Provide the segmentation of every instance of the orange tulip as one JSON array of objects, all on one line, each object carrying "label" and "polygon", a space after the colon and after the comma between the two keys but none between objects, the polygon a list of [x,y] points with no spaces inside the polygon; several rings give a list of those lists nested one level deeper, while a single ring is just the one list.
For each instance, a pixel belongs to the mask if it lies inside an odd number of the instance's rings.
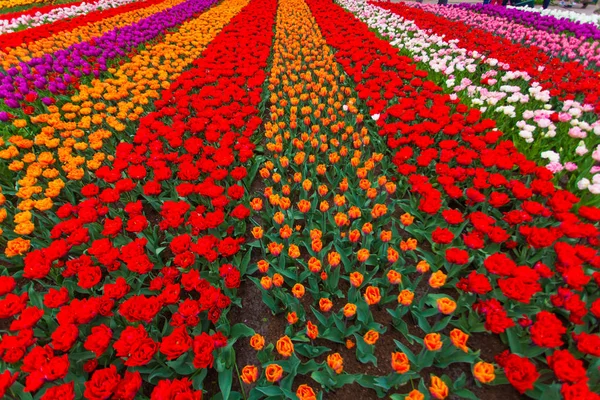
[{"label": "orange tulip", "polygon": [[313,340],[317,338],[318,336],[318,327],[310,322],[311,321],[308,321],[306,326],[307,336],[311,339]]},{"label": "orange tulip", "polygon": [[283,368],[280,365],[276,364],[269,364],[266,368],[265,373],[267,381],[274,383],[280,380],[282,376],[283,372]]},{"label": "orange tulip", "polygon": [[288,251],[288,255],[292,258],[296,259],[296,258],[300,257],[300,250],[298,246],[294,244],[293,244],[289,246]]},{"label": "orange tulip", "polygon": [[284,279],[282,275],[278,273],[275,273],[272,278],[272,280],[273,284],[277,287],[282,287],[284,282]]},{"label": "orange tulip", "polygon": [[373,231],[373,227],[371,223],[364,223],[361,229],[364,234],[369,234]]},{"label": "orange tulip", "polygon": [[270,254],[272,254],[273,256],[277,256],[282,253],[280,252],[283,250],[284,246],[283,244],[279,244],[274,242],[272,242],[268,244],[267,248]]},{"label": "orange tulip", "polygon": [[376,304],[381,300],[381,296],[379,288],[375,286],[368,286],[366,289],[364,296],[366,302],[369,306]]},{"label": "orange tulip", "polygon": [[366,194],[367,198],[372,199],[376,198],[378,194],[378,193],[377,189],[373,188],[369,188],[368,190],[367,188],[367,192]]},{"label": "orange tulip", "polygon": [[415,389],[414,388],[405,398],[405,400],[424,400],[425,396],[419,391]]},{"label": "orange tulip", "polygon": [[28,252],[30,248],[30,241],[21,238],[17,238],[7,242],[5,253],[6,257],[13,257],[24,254]]},{"label": "orange tulip", "polygon": [[[343,192],[347,191],[349,187],[348,183],[347,178],[345,178],[340,182],[339,187],[339,189]],[[339,153],[343,155],[343,151],[339,151],[341,152]]]},{"label": "orange tulip", "polygon": [[414,221],[414,217],[410,214],[408,213],[404,213],[406,214],[401,215],[400,219],[402,224],[406,226],[407,226],[411,225]]},{"label": "orange tulip", "polygon": [[417,263],[416,270],[421,273],[425,273],[429,271],[430,267],[429,263],[427,261],[423,260],[422,260]]},{"label": "orange tulip", "polygon": [[280,203],[280,196],[277,194],[272,194],[268,196],[269,202],[269,203],[274,206],[278,206]]},{"label": "orange tulip", "polygon": [[466,343],[469,337],[470,336],[459,329],[455,328],[450,333],[450,339],[454,346],[462,350],[463,352],[468,353],[468,348],[466,345]]},{"label": "orange tulip", "polygon": [[366,344],[373,345],[378,341],[379,337],[379,333],[377,331],[373,330],[369,330],[364,336],[363,338]]},{"label": "orange tulip", "polygon": [[279,206],[282,210],[286,210],[290,208],[291,206],[291,201],[289,198],[285,197],[281,197],[279,201]]},{"label": "orange tulip", "polygon": [[372,217],[376,219],[386,214],[387,212],[387,207],[383,204],[375,204],[371,212]]},{"label": "orange tulip", "polygon": [[398,303],[399,303],[405,306],[408,306],[412,304],[414,297],[414,293],[409,290],[405,289],[399,293],[398,298]]},{"label": "orange tulip", "polygon": [[441,335],[437,333],[428,333],[424,338],[424,344],[426,348],[430,351],[435,351],[440,350],[443,344],[441,340]]},{"label": "orange tulip", "polygon": [[355,219],[360,218],[362,214],[360,208],[356,207],[357,206],[353,206],[348,210],[348,214],[350,218]]},{"label": "orange tulip", "polygon": [[327,357],[327,362],[328,366],[338,374],[341,374],[343,371],[343,359],[339,353],[335,353],[330,355]]},{"label": "orange tulip", "polygon": [[321,239],[322,237],[322,232],[318,229],[311,229],[310,232],[310,239],[312,240]]},{"label": "orange tulip", "polygon": [[355,345],[355,344],[352,340],[348,339],[346,341],[346,348],[349,349],[353,348]]},{"label": "orange tulip", "polygon": [[380,240],[383,242],[389,242],[392,238],[392,231],[390,231],[382,230],[380,234]]},{"label": "orange tulip", "polygon": [[334,217],[335,222],[338,227],[341,227],[347,225],[349,222],[348,217],[343,213],[337,213]]},{"label": "orange tulip", "polygon": [[263,277],[262,277],[260,282],[262,287],[266,290],[267,290],[271,289],[272,285],[272,281],[270,277],[266,276],[265,276]]},{"label": "orange tulip", "polygon": [[437,306],[439,311],[443,314],[448,315],[453,313],[456,309],[457,305],[452,299],[445,297],[444,298],[438,299],[437,302]]},{"label": "orange tulip", "polygon": [[313,257],[311,257],[308,262],[308,267],[311,272],[316,273],[320,272],[322,267],[321,264],[321,263],[317,258]]},{"label": "orange tulip", "polygon": [[294,351],[294,347],[292,342],[290,338],[287,335],[282,337],[277,341],[276,346],[277,352],[284,357],[290,357]]},{"label": "orange tulip", "polygon": [[264,348],[265,340],[263,336],[259,334],[256,334],[251,337],[250,342],[251,347],[257,351],[261,350]]},{"label": "orange tulip", "polygon": [[447,275],[445,274],[440,270],[438,270],[431,275],[429,279],[429,285],[433,288],[437,288],[435,289],[442,287],[446,282]]},{"label": "orange tulip", "polygon": [[293,231],[290,226],[286,224],[279,230],[280,237],[283,239],[287,239],[292,236]]},{"label": "orange tulip", "polygon": [[330,266],[335,267],[339,265],[341,261],[341,257],[339,253],[335,252],[332,252],[328,253],[328,262]]},{"label": "orange tulip", "polygon": [[366,262],[368,259],[370,255],[370,253],[368,249],[360,249],[357,253],[357,258],[359,262]]},{"label": "orange tulip", "polygon": [[299,283],[296,283],[292,288],[292,293],[295,297],[299,299],[303,297],[305,293],[305,289],[303,285]]},{"label": "orange tulip", "polygon": [[297,205],[298,205],[298,209],[303,213],[305,213],[309,212],[311,207],[311,203],[309,201],[302,199],[304,200],[300,200]]},{"label": "orange tulip", "polygon": [[[359,241],[361,237],[360,231],[356,229],[351,231],[350,232],[348,237],[351,242],[355,243]],[[368,256],[367,257],[368,259]]]},{"label": "orange tulip", "polygon": [[285,218],[283,214],[279,211],[274,214],[273,219],[276,223],[280,225],[284,222]]},{"label": "orange tulip", "polygon": [[242,370],[242,372],[241,377],[244,383],[249,384],[250,384],[256,381],[258,377],[258,370],[256,366],[252,365],[246,365]]},{"label": "orange tulip", "polygon": [[481,361],[474,365],[473,374],[476,379],[482,383],[491,383],[495,378],[494,366],[495,365]]},{"label": "orange tulip", "polygon": [[417,240],[413,238],[409,238],[406,242],[407,250],[414,250],[417,248],[418,244]]},{"label": "orange tulip", "polygon": [[[385,185],[385,189],[389,195],[395,193],[397,187],[395,183],[391,182],[387,182]],[[405,224],[404,224],[405,226],[407,225]]]},{"label": "orange tulip", "polygon": [[296,396],[301,400],[316,400],[316,395],[313,389],[309,386],[305,384],[301,384],[298,388],[296,392]]},{"label": "orange tulip", "polygon": [[399,258],[399,254],[398,251],[397,251],[391,247],[390,246],[387,250],[387,258],[388,262],[392,263],[396,262]]},{"label": "orange tulip", "polygon": [[306,191],[310,191],[312,187],[312,183],[309,179],[305,179],[302,184],[303,189]]},{"label": "orange tulip", "polygon": [[355,271],[355,272],[350,273],[349,278],[350,278],[350,282],[354,287],[358,287],[361,285],[362,285],[364,277],[363,276],[360,272]]},{"label": "orange tulip", "polygon": [[261,227],[257,226],[253,228],[251,232],[254,238],[257,239],[261,239],[263,236],[263,230]]},{"label": "orange tulip", "polygon": [[317,253],[321,251],[323,245],[321,240],[319,239],[314,239],[316,240],[312,240],[311,245],[312,250]]},{"label": "orange tulip", "polygon": [[404,374],[410,370],[410,364],[408,358],[406,354],[402,352],[393,352],[392,354],[391,365],[394,370],[399,374]]},{"label": "orange tulip", "polygon": [[325,298],[321,298],[319,301],[319,305],[320,309],[322,312],[326,312],[330,311],[333,306],[333,304],[330,299]]},{"label": "orange tulip", "polygon": [[390,270],[387,274],[387,278],[390,283],[390,284],[395,285],[400,284],[402,280],[402,278],[401,274],[394,270]]},{"label": "orange tulip", "polygon": [[259,260],[257,263],[257,267],[260,272],[263,273],[267,273],[269,269],[269,263],[265,260]]},{"label": "orange tulip", "polygon": [[435,399],[442,400],[448,396],[449,392],[448,386],[437,376],[431,376],[431,386],[428,388],[431,394]]},{"label": "orange tulip", "polygon": [[343,309],[343,313],[346,318],[350,318],[354,316],[356,313],[357,309],[356,305],[351,303],[347,303],[344,307]]},{"label": "orange tulip", "polygon": [[291,325],[295,324],[298,320],[298,316],[297,316],[296,312],[292,312],[287,314],[287,320],[290,325]]}]

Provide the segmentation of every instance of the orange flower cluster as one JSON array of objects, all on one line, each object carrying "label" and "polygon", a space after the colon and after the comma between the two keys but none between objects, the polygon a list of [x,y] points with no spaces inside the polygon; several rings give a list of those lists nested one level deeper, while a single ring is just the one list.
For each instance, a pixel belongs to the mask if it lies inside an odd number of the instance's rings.
[{"label": "orange flower cluster", "polygon": [[[268,80],[268,121],[264,123],[267,158],[256,171],[267,187],[248,201],[249,205],[260,218],[250,230],[255,241],[252,245],[263,249],[263,256],[256,264],[264,297],[268,296],[287,317],[286,335],[277,340],[275,357],[296,357],[290,337],[305,337],[313,341],[329,334],[337,328],[351,326],[352,334],[341,334],[337,339],[348,349],[376,345],[385,330],[363,323],[365,316],[397,296],[399,312],[412,308],[415,293],[402,285],[412,285],[409,279],[403,282],[403,274],[416,272],[429,275],[426,281],[433,290],[443,288],[449,279],[444,271],[418,257],[419,247],[417,240],[405,234],[416,218],[405,211],[397,213],[395,195],[398,186],[385,175],[391,175],[380,162],[383,156],[374,150],[380,138],[370,136],[369,123],[358,111],[354,90],[346,86],[346,79],[303,0],[284,0],[279,3],[272,66]],[[426,351],[441,352],[454,347],[468,354],[467,342],[469,335],[455,328],[448,338],[437,333],[426,334],[423,343]],[[405,352],[392,352],[389,367],[398,374],[411,374],[411,364]],[[334,350],[326,356],[326,365],[333,374],[344,374],[344,358]],[[442,399],[448,396],[449,388],[439,377],[432,377],[429,389],[432,397]],[[442,315],[451,315],[458,305],[449,297],[437,297],[433,304]],[[475,378],[484,383],[493,373],[485,362],[474,371]],[[269,364],[265,373],[267,382],[277,382],[281,377],[275,364]],[[264,349],[264,338],[255,335],[250,344],[256,350]],[[311,388],[303,388],[299,398],[315,398]],[[424,399],[424,394],[415,389],[407,399]],[[346,293],[340,287],[340,280],[347,281],[350,286]],[[340,296],[344,302],[340,310],[336,304]]]},{"label": "orange flower cluster", "polygon": [[20,6],[24,6],[36,4],[42,4],[46,2],[48,0],[0,0],[0,9],[11,8]]},{"label": "orange flower cluster", "polygon": [[[46,211],[53,207],[52,199],[59,195],[68,181],[86,179],[86,170],[91,171],[98,169],[104,160],[113,157],[102,152],[103,147],[113,148],[127,127],[133,128],[139,118],[149,111],[153,99],[158,98],[160,89],[166,89],[194,59],[198,58],[206,46],[235,15],[247,4],[249,0],[226,0],[217,6],[178,27],[177,31],[167,34],[162,41],[151,45],[117,69],[109,69],[115,78],[100,80],[94,80],[88,85],[81,85],[77,94],[71,97],[71,101],[59,107],[53,105],[48,107],[49,113],[32,116],[31,121],[39,132],[33,140],[14,135],[4,143],[0,138],[0,159],[10,163],[8,168],[15,173],[15,182],[19,183],[19,189],[16,194],[16,207],[21,211]],[[34,229],[33,224],[27,227],[15,227],[14,231],[19,235],[27,235]],[[119,106],[107,106],[107,101],[111,101]]]}]

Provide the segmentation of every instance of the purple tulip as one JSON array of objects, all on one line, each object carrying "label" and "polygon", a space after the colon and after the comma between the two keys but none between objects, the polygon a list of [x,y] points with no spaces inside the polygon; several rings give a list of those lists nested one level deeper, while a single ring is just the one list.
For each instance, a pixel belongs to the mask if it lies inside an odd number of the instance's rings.
[{"label": "purple tulip", "polygon": [[[4,72],[0,71],[2,87],[9,86],[13,91],[3,91],[0,95],[7,105],[23,99],[23,94],[29,93],[29,87],[34,86],[40,90],[47,90],[54,94],[66,90],[81,77],[92,74],[97,78],[100,71],[107,71],[107,62],[119,57],[126,57],[131,50],[163,34],[170,29],[178,26],[198,13],[203,12],[218,0],[188,0],[175,6],[141,20],[134,24],[114,29],[91,41],[78,43],[61,50],[19,64],[23,73],[14,67]],[[48,82],[47,77],[64,74],[62,78],[57,78],[55,82]],[[96,57],[96,63],[92,64],[87,60],[91,57]],[[36,73],[31,72],[34,66]]]},{"label": "purple tulip", "polygon": [[510,9],[503,6],[462,3],[454,6],[456,7],[479,13],[500,17],[514,22],[540,30],[552,33],[556,33],[569,32],[574,34],[578,37],[582,37],[586,39],[600,40],[600,28],[594,24],[573,21],[548,15],[542,15],[537,13],[533,13],[511,8]]}]

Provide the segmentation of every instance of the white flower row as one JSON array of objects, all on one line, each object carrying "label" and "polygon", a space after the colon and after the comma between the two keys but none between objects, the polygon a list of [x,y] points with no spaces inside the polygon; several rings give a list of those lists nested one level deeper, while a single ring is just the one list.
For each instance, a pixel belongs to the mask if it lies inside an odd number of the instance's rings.
[{"label": "white flower row", "polygon": [[556,18],[563,18],[568,19],[575,22],[586,23],[591,23],[600,26],[600,15],[590,15],[572,11],[568,10],[554,9],[532,8],[528,7],[520,7],[506,6],[509,8],[515,8],[521,11],[531,12],[538,13],[545,16],[552,16]]},{"label": "white flower row", "polygon": [[33,15],[25,15],[11,19],[0,19],[0,34],[10,33],[21,29],[34,27],[53,22],[86,14],[93,11],[102,10],[118,7],[122,5],[131,3],[138,0],[99,0],[93,3],[88,3],[84,2],[76,6],[67,6],[54,9],[46,13],[37,12]]},{"label": "white flower row", "polygon": [[[513,133],[530,145],[525,148],[529,155],[540,162],[551,161],[546,165],[553,173],[577,171],[578,188],[600,195],[600,168],[593,166],[594,162],[600,162],[600,122],[592,111],[595,107],[570,100],[561,103],[525,72],[511,70],[510,65],[458,46],[458,40],[444,40],[443,36],[421,30],[416,24],[376,5],[368,4],[366,0],[335,0],[342,6],[390,41],[391,45],[407,52],[416,60],[427,64],[430,69],[445,76],[443,84],[452,92],[470,100],[471,104],[499,122],[506,133]],[[552,148],[560,151],[550,160],[547,156]],[[559,121],[553,122],[550,118],[556,111]],[[552,104],[561,104],[554,111]]]}]

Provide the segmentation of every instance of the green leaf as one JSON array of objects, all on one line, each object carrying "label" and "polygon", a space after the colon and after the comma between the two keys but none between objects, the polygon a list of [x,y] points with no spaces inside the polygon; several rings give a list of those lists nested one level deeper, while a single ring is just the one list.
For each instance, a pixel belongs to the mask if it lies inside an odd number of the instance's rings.
[{"label": "green leaf", "polygon": [[516,353],[520,355],[523,355],[523,349],[522,344],[516,330],[516,328],[508,328],[505,332],[507,339],[511,352]]},{"label": "green leaf", "polygon": [[228,400],[231,391],[232,381],[232,368],[228,368],[223,371],[218,373],[218,377],[219,387],[224,400]]},{"label": "green leaf", "polygon": [[265,387],[257,387],[256,389],[264,394],[268,397],[279,396],[283,395],[282,389],[277,386],[267,386]]},{"label": "green leaf", "polygon": [[331,379],[328,373],[324,371],[315,371],[311,374],[311,378],[322,385],[326,387],[331,388],[334,383]]},{"label": "green leaf", "polygon": [[355,334],[357,348],[356,352],[357,358],[360,362],[365,363],[369,362],[376,366],[377,366],[377,359],[374,354],[374,346],[366,343],[361,335]]},{"label": "green leaf", "polygon": [[254,330],[248,326],[242,323],[238,323],[232,327],[230,334],[230,338],[233,339],[237,339],[241,337],[249,337],[255,334]]},{"label": "green leaf", "polygon": [[436,351],[430,351],[426,349],[423,349],[419,355],[418,357],[417,366],[421,369],[427,368],[433,365],[433,362],[438,352]]},{"label": "green leaf", "polygon": [[312,346],[308,344],[303,343],[295,345],[295,351],[299,354],[306,357],[311,358],[317,357],[322,354],[329,352],[331,349],[327,347],[323,346]]},{"label": "green leaf", "polygon": [[394,342],[399,349],[407,355],[407,357],[411,363],[412,364],[417,364],[417,358],[413,352],[406,346],[404,345],[400,342],[396,340],[394,340]]},{"label": "green leaf", "polygon": [[326,327],[329,325],[327,317],[326,317],[321,313],[311,306],[313,313],[319,322],[322,326]]}]

